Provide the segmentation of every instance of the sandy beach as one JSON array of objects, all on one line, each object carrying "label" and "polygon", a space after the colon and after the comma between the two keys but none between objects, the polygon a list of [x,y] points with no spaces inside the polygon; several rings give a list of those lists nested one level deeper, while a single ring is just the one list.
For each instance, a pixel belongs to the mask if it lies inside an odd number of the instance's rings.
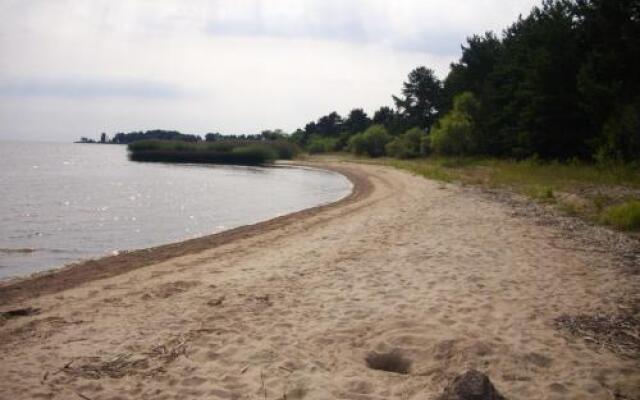
[{"label": "sandy beach", "polygon": [[[340,202],[192,241],[128,253],[69,267],[57,273],[0,286],[0,312],[30,307],[37,311],[0,321],[0,399],[435,399],[455,376],[471,368],[485,372],[503,395],[510,399],[640,399],[640,334],[632,323],[640,308],[640,281],[637,243],[605,229],[548,216],[542,208],[477,189],[436,182],[386,167],[343,163],[325,166],[346,174],[354,184],[354,193]],[[406,374],[370,369],[367,355],[398,353],[411,364]]]}]

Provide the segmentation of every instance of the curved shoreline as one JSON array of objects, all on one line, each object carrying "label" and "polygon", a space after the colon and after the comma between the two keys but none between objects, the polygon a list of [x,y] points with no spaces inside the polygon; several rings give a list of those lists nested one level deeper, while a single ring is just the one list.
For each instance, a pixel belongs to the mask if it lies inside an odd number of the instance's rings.
[{"label": "curved shoreline", "polygon": [[327,210],[353,203],[365,198],[371,193],[372,187],[371,183],[365,175],[347,167],[320,163],[299,162],[286,165],[290,166],[313,167],[338,173],[346,177],[353,185],[351,193],[335,202],[305,209],[252,224],[241,226],[213,234],[178,242],[123,252],[119,254],[74,263],[55,269],[37,273],[0,284],[0,305],[36,298],[43,295],[57,293],[94,280],[109,278],[170,259],[210,249],[244,238],[273,230],[311,217]]},{"label": "curved shoreline", "polygon": [[[622,257],[585,227],[542,223],[537,214],[523,213],[522,204],[499,201],[475,189],[433,181],[391,168],[366,164],[326,162],[356,180],[361,176],[368,188],[357,181],[354,193],[341,201],[238,230],[225,244],[217,247],[197,239],[205,250],[173,258],[185,245],[165,245],[167,259],[140,269],[138,264],[162,259],[162,251],[137,252],[127,273],[86,282],[61,292],[11,304],[0,318],[0,393],[8,398],[216,398],[221,399],[258,397],[315,399],[340,398],[436,398],[456,376],[473,367],[488,375],[499,391],[509,398],[609,398],[614,387],[626,398],[640,398],[637,340],[624,333],[636,328],[640,276],[628,274]],[[382,372],[367,362],[372,354],[400,354],[412,363],[405,375]]]}]

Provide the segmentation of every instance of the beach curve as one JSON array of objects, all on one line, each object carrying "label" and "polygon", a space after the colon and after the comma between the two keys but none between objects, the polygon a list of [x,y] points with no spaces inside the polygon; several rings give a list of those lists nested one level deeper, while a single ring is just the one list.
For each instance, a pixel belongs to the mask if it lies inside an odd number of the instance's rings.
[{"label": "beach curve", "polygon": [[[639,397],[639,359],[569,334],[556,326],[563,316],[619,313],[621,305],[638,293],[638,279],[618,269],[613,253],[578,245],[575,238],[553,225],[539,225],[511,206],[459,185],[440,183],[382,166],[331,162],[330,167],[347,169],[368,182],[368,188],[348,201],[274,227],[238,237],[217,246],[164,259],[113,276],[86,281],[65,290],[11,300],[6,306],[33,308],[33,315],[7,320],[0,328],[0,394],[13,398],[247,398],[328,399],[435,398],[454,376],[471,368],[484,371],[507,398],[607,398],[614,392],[629,398]],[[402,354],[410,365],[403,374],[372,369],[366,362],[371,354]]]},{"label": "beach curve", "polygon": [[339,173],[347,178],[352,183],[352,190],[348,195],[334,202],[305,209],[252,224],[237,227],[213,234],[177,242],[141,249],[120,252],[116,254],[82,261],[58,268],[0,282],[0,306],[12,302],[59,292],[93,280],[108,278],[172,258],[213,248],[248,236],[275,229],[332,208],[356,202],[366,197],[371,191],[371,184],[365,176],[346,166],[299,162],[285,164],[289,167],[311,167]]}]

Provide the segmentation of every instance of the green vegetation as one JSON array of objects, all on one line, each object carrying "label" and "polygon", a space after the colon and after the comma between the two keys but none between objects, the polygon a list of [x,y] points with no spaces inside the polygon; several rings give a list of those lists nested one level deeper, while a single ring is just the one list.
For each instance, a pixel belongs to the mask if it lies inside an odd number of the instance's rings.
[{"label": "green vegetation", "polygon": [[383,125],[372,125],[365,131],[351,137],[349,141],[349,148],[357,155],[367,155],[371,157],[379,157],[385,155],[385,147],[392,139]]},{"label": "green vegetation", "polygon": [[178,141],[169,141],[151,140],[134,142],[128,145],[130,159],[134,161],[145,161],[191,163],[206,163],[252,165],[259,165],[269,163],[278,158],[291,158],[295,153],[290,144],[282,142],[232,141],[224,141],[208,143],[190,143]]},{"label": "green vegetation", "polygon": [[[534,159],[520,161],[490,158],[456,157],[431,157],[423,159],[409,160],[382,159],[378,162],[410,171],[420,175],[433,177],[431,173],[425,174],[421,171],[440,171],[435,174],[446,178],[437,180],[450,181],[454,180],[467,184],[482,184],[492,187],[507,187],[523,193],[532,188],[539,188],[538,193],[547,192],[581,190],[596,186],[624,186],[640,190],[640,167],[629,164],[621,164],[616,168],[580,162],[567,163],[555,162],[546,162]],[[603,197],[599,196],[597,201],[602,202]]]},{"label": "green vegetation", "polygon": [[570,162],[547,162],[536,159],[530,159],[521,161],[490,158],[456,157],[434,157],[406,160],[386,158],[375,160],[358,160],[361,162],[382,164],[409,171],[424,177],[444,182],[457,182],[470,185],[481,185],[486,187],[509,190],[529,197],[537,201],[554,205],[564,212],[598,223],[604,223],[623,230],[640,230],[640,200],[640,167],[632,164],[602,165],[576,161]]},{"label": "green vegetation", "polygon": [[506,28],[500,36],[490,32],[470,36],[462,47],[462,54],[442,81],[425,65],[413,69],[402,84],[400,95],[392,96],[394,107],[381,106],[370,119],[361,109],[353,109],[344,120],[336,111],[309,123],[291,135],[290,140],[309,150],[328,139],[333,151],[349,151],[358,156],[386,157],[362,162],[380,163],[411,171],[428,178],[508,189],[596,222],[607,223],[622,229],[639,229],[635,221],[640,193],[640,59],[640,10],[636,0],[543,0],[541,4]]},{"label": "green vegetation", "polygon": [[[543,0],[539,6],[504,29],[500,36],[490,32],[470,36],[462,47],[462,55],[441,81],[430,68],[420,66],[410,71],[398,95],[390,96],[394,107],[382,106],[370,116],[360,108],[354,108],[344,118],[334,110],[288,135],[279,130],[230,137],[215,133],[205,134],[206,144],[198,135],[184,135],[174,131],[153,131],[116,134],[112,143],[128,143],[144,139],[170,139],[198,143],[189,145],[131,145],[131,159],[152,159],[160,161],[245,163],[257,164],[296,156],[298,146],[313,154],[348,151],[357,156],[379,158],[367,161],[392,165],[433,179],[506,188],[591,220],[627,229],[638,229],[635,217],[640,190],[640,63],[640,10],[636,0]],[[104,134],[99,141],[109,142]]]},{"label": "green vegetation", "polygon": [[607,208],[602,215],[602,222],[613,226],[623,230],[640,230],[640,201],[636,200],[631,200],[621,204]]},{"label": "green vegetation", "polygon": [[340,148],[338,138],[325,138],[318,136],[313,136],[310,140],[307,146],[307,151],[311,154],[329,153],[335,151]]},{"label": "green vegetation", "polygon": [[428,139],[423,139],[419,155],[424,155],[493,157],[522,160],[534,157],[545,160],[601,162],[606,160],[632,162],[640,158],[640,62],[640,12],[636,0],[543,0],[541,4],[506,28],[500,36],[490,32],[470,36],[463,46],[460,60],[452,64],[448,75],[441,81],[430,68],[420,66],[411,71],[402,86],[400,95],[392,96],[394,107],[380,107],[371,118],[360,108],[353,109],[345,119],[334,111],[311,122],[291,135],[291,140],[314,151],[324,147],[318,145],[319,138],[336,138],[334,150],[351,150],[358,154],[365,154],[362,134],[372,125],[382,125],[394,139],[381,153],[398,158],[415,158],[415,148],[399,137],[414,126],[427,133]]},{"label": "green vegetation", "polygon": [[394,139],[385,146],[385,151],[388,156],[403,159],[417,158],[427,152],[429,147],[426,134],[421,128],[413,128]]},{"label": "green vegetation", "polygon": [[479,103],[471,92],[465,92],[455,97],[453,109],[441,118],[435,125],[431,132],[429,144],[431,149],[437,154],[453,156],[457,156],[474,153],[478,145],[478,140],[477,127],[474,123],[474,116],[478,114],[480,106]]}]

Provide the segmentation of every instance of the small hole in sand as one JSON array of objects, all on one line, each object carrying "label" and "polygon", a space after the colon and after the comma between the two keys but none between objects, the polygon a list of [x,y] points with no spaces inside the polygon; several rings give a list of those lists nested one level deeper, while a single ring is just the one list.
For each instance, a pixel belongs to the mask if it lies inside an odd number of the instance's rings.
[{"label": "small hole in sand", "polygon": [[406,358],[397,350],[392,350],[391,352],[385,353],[381,353],[371,352],[366,356],[365,360],[369,368],[373,369],[402,374],[408,374],[413,360]]}]

